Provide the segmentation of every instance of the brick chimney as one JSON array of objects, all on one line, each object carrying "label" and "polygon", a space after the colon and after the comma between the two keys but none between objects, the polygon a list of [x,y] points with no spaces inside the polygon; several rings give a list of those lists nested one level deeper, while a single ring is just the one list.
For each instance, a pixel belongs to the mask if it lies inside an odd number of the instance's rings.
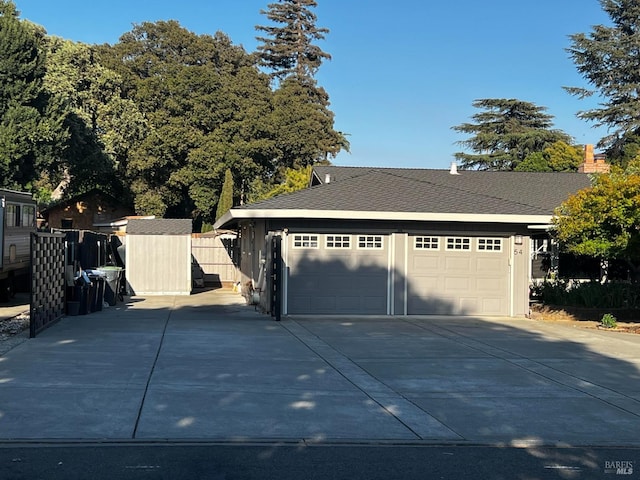
[{"label": "brick chimney", "polygon": [[594,154],[594,147],[591,143],[584,146],[584,161],[578,168],[578,172],[583,173],[608,173],[610,170],[610,165],[606,161],[604,154]]}]

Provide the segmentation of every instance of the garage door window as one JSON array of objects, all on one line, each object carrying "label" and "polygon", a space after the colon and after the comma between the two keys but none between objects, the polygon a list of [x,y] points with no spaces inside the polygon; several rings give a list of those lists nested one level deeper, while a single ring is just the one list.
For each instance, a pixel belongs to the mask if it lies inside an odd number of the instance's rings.
[{"label": "garage door window", "polygon": [[319,246],[318,235],[304,235],[298,234],[293,236],[293,247],[301,249],[317,249]]},{"label": "garage door window", "polygon": [[362,235],[364,236],[358,236],[358,249],[383,249],[383,243],[382,236],[368,235],[369,236]]},{"label": "garage door window", "polygon": [[326,248],[331,249],[351,249],[351,237],[348,235],[326,235]]},{"label": "garage door window", "polygon": [[448,237],[446,240],[446,250],[451,251],[467,251],[471,250],[471,239],[462,237]]},{"label": "garage door window", "polygon": [[502,238],[479,238],[477,246],[478,251],[487,251],[502,252]]},{"label": "garage door window", "polygon": [[439,250],[439,237],[433,237],[427,236],[425,237],[421,236],[419,237],[415,237],[414,244],[414,249],[419,250]]}]

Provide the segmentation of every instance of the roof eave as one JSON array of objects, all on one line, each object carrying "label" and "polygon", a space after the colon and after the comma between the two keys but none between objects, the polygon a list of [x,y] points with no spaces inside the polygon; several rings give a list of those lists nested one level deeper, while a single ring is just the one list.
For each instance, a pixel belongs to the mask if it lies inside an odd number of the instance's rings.
[{"label": "roof eave", "polygon": [[349,220],[408,221],[442,221],[466,223],[490,223],[549,224],[553,215],[484,214],[460,213],[416,212],[399,212],[328,210],[273,209],[231,209],[213,225],[216,230],[241,220],[258,219],[292,219],[296,218],[315,219]]}]

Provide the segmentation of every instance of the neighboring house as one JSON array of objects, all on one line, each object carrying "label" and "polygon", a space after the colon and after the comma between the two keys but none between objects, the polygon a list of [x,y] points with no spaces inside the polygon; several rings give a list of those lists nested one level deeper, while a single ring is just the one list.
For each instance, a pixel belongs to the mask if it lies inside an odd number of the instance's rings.
[{"label": "neighboring house", "polygon": [[95,225],[106,223],[111,220],[122,218],[134,214],[133,209],[112,196],[95,189],[65,200],[61,200],[41,210],[41,214],[48,228],[62,229],[95,230]]},{"label": "neighboring house", "polygon": [[[529,313],[529,287],[532,276],[532,253],[538,244],[531,239],[545,237],[555,208],[571,194],[590,185],[589,175],[577,173],[552,173],[457,171],[454,164],[450,170],[319,166],[314,169],[310,188],[232,209],[214,224],[215,228],[238,229],[240,240],[242,283],[259,291],[261,304],[270,310],[273,288],[281,293],[281,314],[340,314],[407,315],[440,314],[521,316]],[[271,284],[274,262],[271,253],[281,243],[282,275]]]}]

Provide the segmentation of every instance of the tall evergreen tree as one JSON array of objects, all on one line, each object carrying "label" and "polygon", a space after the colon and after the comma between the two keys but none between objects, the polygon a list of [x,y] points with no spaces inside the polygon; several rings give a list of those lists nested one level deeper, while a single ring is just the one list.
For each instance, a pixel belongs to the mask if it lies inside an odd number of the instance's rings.
[{"label": "tall evergreen tree", "polygon": [[330,55],[314,44],[315,41],[324,39],[329,30],[325,28],[320,28],[316,26],[317,17],[310,9],[317,6],[317,2],[313,0],[278,0],[278,3],[272,3],[268,5],[268,10],[261,10],[262,14],[266,15],[268,19],[282,26],[256,26],[257,30],[265,32],[266,36],[256,38],[262,44],[257,47],[261,64],[271,70],[273,77],[281,79],[293,75],[302,78],[312,79],[320,66],[323,60],[330,59]]},{"label": "tall evergreen tree", "polygon": [[579,118],[594,122],[594,126],[607,126],[610,134],[601,140],[598,146],[608,148],[607,156],[625,156],[624,143],[640,143],[640,0],[600,0],[603,9],[613,21],[611,26],[595,25],[589,34],[579,33],[570,36],[572,44],[567,50],[578,71],[593,88],[565,87],[569,93],[579,98],[584,98],[597,94],[601,99],[599,107],[577,113]]},{"label": "tall evergreen tree", "polygon": [[221,192],[217,207],[216,216],[216,221],[220,218],[229,210],[233,207],[233,201],[234,185],[233,176],[231,170],[227,169],[225,173],[224,181]]},{"label": "tall evergreen tree", "polygon": [[472,106],[485,110],[472,116],[475,123],[466,123],[453,127],[455,131],[472,135],[472,137],[458,143],[477,153],[471,154],[461,152],[455,153],[455,158],[462,163],[462,168],[484,170],[514,170],[529,154],[542,151],[548,146],[558,141],[569,143],[571,138],[561,131],[552,129],[552,116],[545,113],[546,108],[538,106],[532,103],[515,99],[480,99],[473,102]]},{"label": "tall evergreen tree", "polygon": [[12,1],[0,0],[0,186],[24,189],[32,189],[41,172],[47,169],[60,153],[66,134],[63,124],[62,106],[50,100],[43,88],[43,81],[45,70],[44,30],[30,23],[19,19],[19,13]]}]

